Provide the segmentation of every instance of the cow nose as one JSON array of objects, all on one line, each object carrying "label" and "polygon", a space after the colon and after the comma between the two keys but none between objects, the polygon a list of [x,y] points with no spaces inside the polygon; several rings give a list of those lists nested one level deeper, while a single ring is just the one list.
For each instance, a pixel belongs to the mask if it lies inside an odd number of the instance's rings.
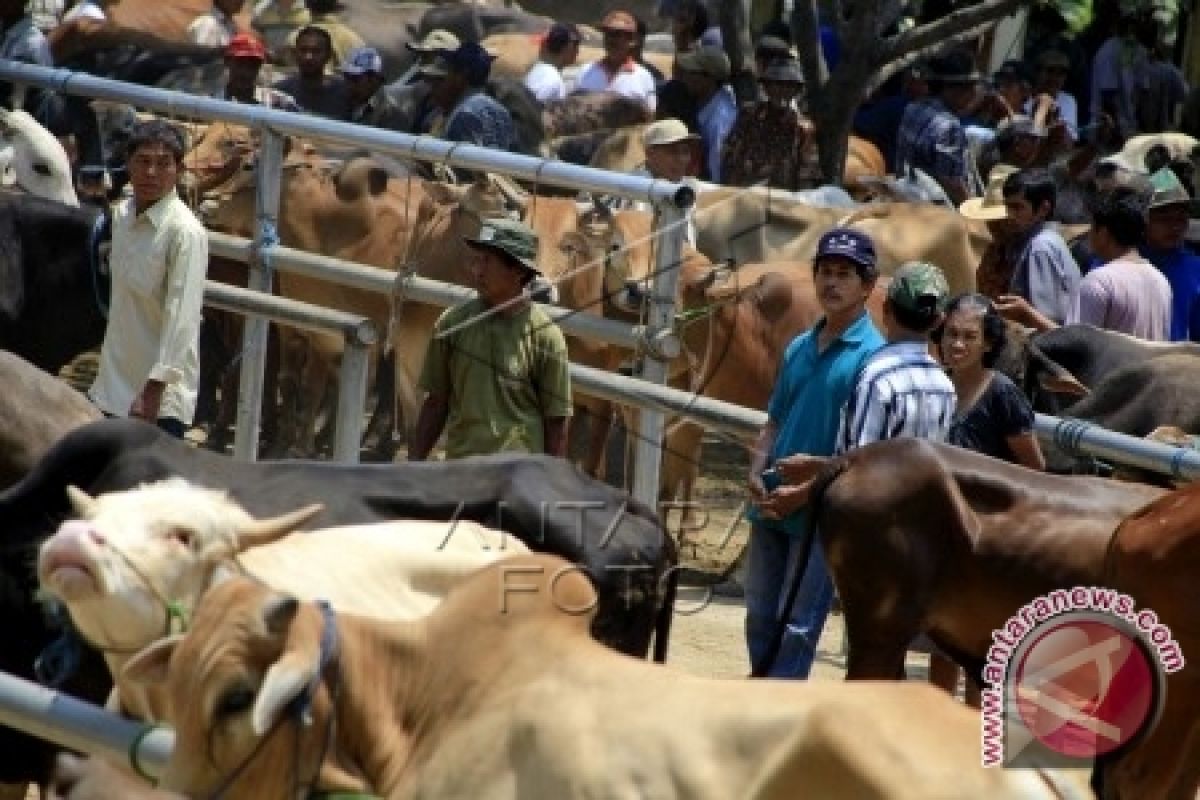
[{"label": "cow nose", "polygon": [[640,305],[645,301],[646,297],[645,289],[641,283],[637,281],[630,280],[625,282],[625,291],[631,305]]},{"label": "cow nose", "polygon": [[107,542],[105,537],[91,522],[84,520],[70,520],[60,525],[59,536],[80,541],[87,540],[97,545],[103,545]]}]

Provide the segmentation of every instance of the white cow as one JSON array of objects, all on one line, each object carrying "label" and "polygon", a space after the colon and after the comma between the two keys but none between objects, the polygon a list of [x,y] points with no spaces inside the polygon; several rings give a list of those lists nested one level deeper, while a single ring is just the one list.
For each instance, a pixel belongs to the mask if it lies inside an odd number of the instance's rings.
[{"label": "white cow", "polygon": [[[66,521],[40,548],[37,571],[43,594],[64,604],[75,627],[87,641],[103,651],[112,676],[118,677],[127,658],[162,636],[187,625],[191,612],[208,589],[238,571],[250,574],[269,585],[308,599],[327,598],[336,609],[381,619],[408,620],[427,615],[456,583],[479,567],[504,556],[529,552],[521,541],[473,522],[402,521],[330,528],[287,536],[322,510],[317,504],[271,520],[255,520],[222,492],[195,487],[180,478],[94,498],[71,486],[67,491],[81,519]],[[162,720],[163,708],[159,693],[125,685],[120,679],[109,705],[145,719]]]},{"label": "white cow", "polygon": [[73,183],[70,163],[62,143],[25,111],[12,111],[0,108],[0,186],[17,187],[28,193],[74,206],[79,206]]}]

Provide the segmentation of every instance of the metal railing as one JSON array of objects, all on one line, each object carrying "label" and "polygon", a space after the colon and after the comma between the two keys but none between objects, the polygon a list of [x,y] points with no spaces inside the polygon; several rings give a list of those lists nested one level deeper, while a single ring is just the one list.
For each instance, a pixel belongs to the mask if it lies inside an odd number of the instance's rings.
[{"label": "metal railing", "polygon": [[[119,82],[65,70],[0,60],[0,81],[134,105],[176,117],[217,120],[258,128],[262,137],[256,177],[256,234],[249,263],[249,289],[269,293],[272,284],[269,251],[277,240],[284,134],[341,143],[398,158],[500,173],[539,184],[584,190],[649,202],[656,210],[659,237],[645,337],[650,342],[669,340],[681,254],[684,213],[695,202],[694,190],[681,184],[578,166],[424,136],[410,135],[310,116]],[[266,320],[252,319],[246,325],[234,449],[234,456],[249,461],[257,457],[267,333]],[[632,494],[651,505],[657,501],[664,414],[654,408],[639,415]],[[666,377],[669,348],[650,347],[641,362],[641,376],[659,383]]]}]

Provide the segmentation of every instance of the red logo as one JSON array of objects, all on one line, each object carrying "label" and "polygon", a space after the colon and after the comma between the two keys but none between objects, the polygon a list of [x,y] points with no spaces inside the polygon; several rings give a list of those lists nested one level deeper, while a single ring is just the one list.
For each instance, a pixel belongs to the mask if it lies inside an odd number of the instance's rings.
[{"label": "red logo", "polygon": [[1134,739],[1154,722],[1161,704],[1160,677],[1151,654],[1139,637],[1112,618],[1089,614],[1068,614],[1048,622],[1037,631],[1015,665],[1012,688],[1019,714],[1029,733],[1046,747],[1068,757],[1089,758],[1109,753]]}]

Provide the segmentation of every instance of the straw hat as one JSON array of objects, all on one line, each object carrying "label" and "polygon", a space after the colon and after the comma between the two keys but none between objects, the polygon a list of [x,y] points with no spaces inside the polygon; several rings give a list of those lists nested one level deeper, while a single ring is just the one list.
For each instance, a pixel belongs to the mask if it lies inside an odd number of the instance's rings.
[{"label": "straw hat", "polygon": [[1004,202],[1003,187],[1008,177],[1020,170],[1016,166],[1000,164],[994,167],[989,174],[987,186],[983,197],[974,197],[963,202],[959,207],[960,212],[965,218],[981,221],[997,221],[1007,218],[1007,212]]}]

